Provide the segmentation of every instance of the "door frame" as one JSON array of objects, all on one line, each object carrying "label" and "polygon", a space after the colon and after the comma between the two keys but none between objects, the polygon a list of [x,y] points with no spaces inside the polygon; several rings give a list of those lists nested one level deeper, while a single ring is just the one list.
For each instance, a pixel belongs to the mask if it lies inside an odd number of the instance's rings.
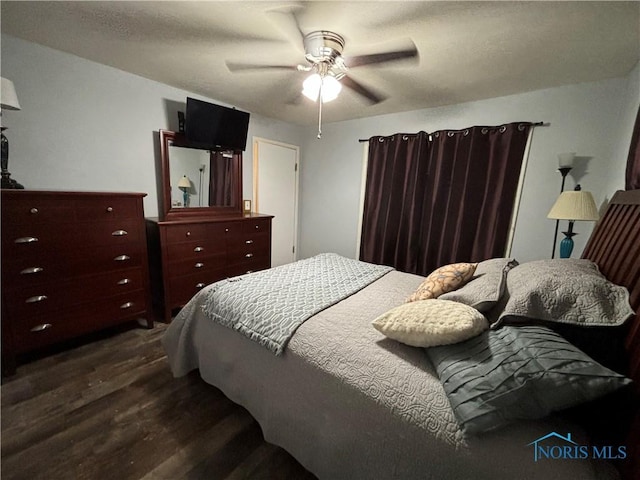
[{"label": "door frame", "polygon": [[293,255],[294,262],[298,259],[298,240],[299,236],[298,227],[299,185],[300,163],[300,147],[295,145],[269,139],[262,137],[254,136],[252,140],[253,144],[253,201],[254,203],[253,210],[259,213],[259,143],[265,143],[291,149],[295,151],[294,209],[293,228],[294,232],[293,245],[294,250]]}]

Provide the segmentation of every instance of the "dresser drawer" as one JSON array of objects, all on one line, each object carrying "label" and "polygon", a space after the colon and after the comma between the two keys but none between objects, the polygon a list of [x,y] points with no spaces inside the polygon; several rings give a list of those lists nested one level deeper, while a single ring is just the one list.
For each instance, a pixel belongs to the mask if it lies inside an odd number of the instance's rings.
[{"label": "dresser drawer", "polygon": [[88,304],[76,306],[55,315],[35,315],[30,317],[18,318],[13,319],[13,326],[16,353],[24,352],[106,327],[118,324],[129,318],[133,319],[138,315],[144,315],[146,307],[146,294],[142,289]]},{"label": "dresser drawer", "polygon": [[138,198],[132,197],[98,196],[89,198],[85,198],[76,205],[76,217],[78,221],[83,222],[89,221],[96,222],[131,219],[140,219],[143,217],[142,212],[138,210],[141,202]]},{"label": "dresser drawer", "polygon": [[230,242],[228,246],[228,250],[232,256],[237,256],[239,253],[243,255],[248,253],[257,254],[262,254],[270,252],[271,238],[267,231],[259,233],[246,234],[235,239],[232,243]]},{"label": "dresser drawer", "polygon": [[144,239],[144,233],[143,226],[139,220],[135,219],[121,220],[99,222],[94,224],[80,224],[76,234],[76,243],[83,245],[122,245],[133,242],[137,243]]},{"label": "dresser drawer", "polygon": [[143,225],[137,220],[126,220],[93,224],[63,224],[54,226],[45,224],[27,225],[20,224],[9,225],[3,230],[2,239],[3,257],[19,257],[32,256],[37,257],[43,254],[50,254],[54,249],[60,253],[84,248],[88,246],[109,245],[124,245],[130,243],[141,243],[144,239]]},{"label": "dresser drawer", "polygon": [[2,278],[4,287],[20,288],[37,283],[66,279],[70,277],[87,275],[98,272],[118,271],[143,265],[146,260],[146,250],[140,242],[135,244],[99,246],[95,247],[89,245],[79,246],[74,250],[70,244],[69,249],[62,250],[44,251],[29,255],[17,255],[5,259],[3,251]]},{"label": "dresser drawer", "polygon": [[269,252],[261,251],[257,251],[255,252],[247,252],[249,253],[236,252],[233,254],[229,254],[227,258],[227,265],[230,267],[237,264],[247,264],[247,265],[255,263],[270,263],[270,257]]},{"label": "dresser drawer", "polygon": [[139,290],[144,288],[144,276],[141,268],[136,268],[98,275],[80,277],[65,281],[53,281],[48,283],[28,285],[23,288],[5,288],[6,309],[13,318],[22,318],[37,315],[54,315],[57,311],[69,309],[81,304],[93,302],[102,298]]},{"label": "dresser drawer", "polygon": [[170,227],[165,227],[166,240],[167,244],[172,244],[184,242],[201,241],[205,240],[207,237],[207,228],[206,224],[186,224],[184,225],[174,225]]},{"label": "dresser drawer", "polygon": [[190,274],[194,274],[199,271],[208,272],[215,270],[223,269],[225,265],[225,252],[217,255],[187,259],[168,263],[168,270],[171,276],[181,276]]},{"label": "dresser drawer", "polygon": [[78,235],[75,225],[71,224],[60,224],[52,225],[42,222],[36,222],[33,224],[15,224],[3,225],[2,232],[2,239],[3,257],[40,250],[44,250],[70,244],[75,243]]},{"label": "dresser drawer", "polygon": [[171,262],[192,258],[199,258],[214,255],[220,255],[224,256],[226,253],[226,243],[223,236],[222,238],[211,238],[196,242],[168,244],[166,248],[167,259]]},{"label": "dresser drawer", "polygon": [[259,218],[246,220],[242,222],[242,229],[243,233],[269,232],[270,230],[271,218]]},{"label": "dresser drawer", "polygon": [[23,195],[17,196],[12,196],[10,200],[4,199],[1,205],[2,226],[3,230],[9,226],[19,224],[29,226],[35,226],[45,224],[49,225],[63,223],[75,222],[74,201],[71,197],[57,198],[53,199],[51,195],[32,194],[27,196]]},{"label": "dresser drawer", "polygon": [[183,242],[204,241],[217,239],[222,240],[230,235],[240,231],[240,227],[235,222],[215,222],[213,223],[203,223],[177,224],[169,226],[164,226],[167,245]]},{"label": "dresser drawer", "polygon": [[172,277],[168,283],[165,302],[172,308],[179,307],[184,305],[198,292],[206,286],[217,281],[227,278],[227,273],[223,270],[219,269],[213,271],[199,272],[191,275],[187,275],[180,277]]}]

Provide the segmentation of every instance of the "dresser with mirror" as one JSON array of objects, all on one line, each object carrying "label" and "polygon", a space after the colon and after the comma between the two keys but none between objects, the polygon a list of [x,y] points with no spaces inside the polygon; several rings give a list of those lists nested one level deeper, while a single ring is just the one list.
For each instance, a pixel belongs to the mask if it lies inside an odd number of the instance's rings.
[{"label": "dresser with mirror", "polygon": [[182,133],[159,130],[160,147],[159,217],[146,219],[153,303],[157,318],[169,323],[176,311],[187,303],[194,295],[208,284],[227,278],[269,268],[271,264],[271,216],[250,212],[243,212],[242,191],[242,153],[231,151],[211,151],[192,147]]}]

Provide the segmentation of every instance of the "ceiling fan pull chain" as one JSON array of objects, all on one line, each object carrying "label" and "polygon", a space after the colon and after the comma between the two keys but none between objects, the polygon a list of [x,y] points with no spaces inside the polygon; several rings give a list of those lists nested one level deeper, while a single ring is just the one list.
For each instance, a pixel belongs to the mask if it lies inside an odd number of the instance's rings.
[{"label": "ceiling fan pull chain", "polygon": [[318,96],[318,104],[319,108],[318,109],[318,131],[317,138],[321,140],[322,134],[321,128],[322,116],[322,108],[323,104],[322,97],[322,92],[324,77],[322,77],[322,82],[321,80]]}]

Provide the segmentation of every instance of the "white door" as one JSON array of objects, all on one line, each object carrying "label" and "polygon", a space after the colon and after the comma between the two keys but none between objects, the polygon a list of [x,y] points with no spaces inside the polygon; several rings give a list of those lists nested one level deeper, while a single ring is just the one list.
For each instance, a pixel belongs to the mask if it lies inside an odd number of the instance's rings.
[{"label": "white door", "polygon": [[254,210],[260,213],[274,215],[272,223],[272,249],[271,254],[272,266],[278,266],[296,261],[297,217],[298,171],[299,147],[261,138],[254,138],[254,153],[253,157],[254,165],[253,179],[254,187]]}]

